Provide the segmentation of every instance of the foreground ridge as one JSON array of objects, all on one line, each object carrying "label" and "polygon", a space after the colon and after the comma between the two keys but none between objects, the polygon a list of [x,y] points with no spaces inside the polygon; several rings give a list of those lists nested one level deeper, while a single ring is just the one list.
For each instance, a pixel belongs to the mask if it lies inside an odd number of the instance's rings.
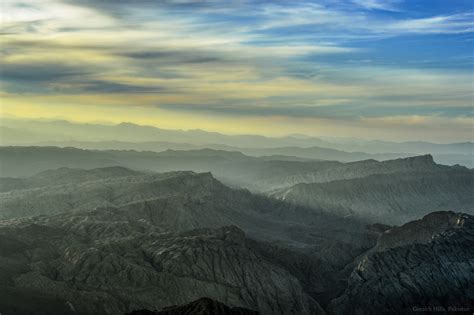
[{"label": "foreground ridge", "polygon": [[199,315],[257,315],[260,313],[246,308],[240,307],[230,307],[220,302],[205,297],[197,300],[184,305],[171,306],[163,308],[161,311],[137,310],[129,313],[126,315],[184,315],[188,314]]},{"label": "foreground ridge", "polygon": [[410,222],[401,227],[388,230],[381,238],[374,252],[366,256],[353,271],[349,279],[348,286],[343,294],[332,301],[329,307],[329,312],[335,314],[356,314],[409,313],[419,310],[450,312],[470,312],[474,307],[472,298],[474,294],[474,273],[472,268],[474,253],[474,217],[466,214],[450,212],[436,212],[426,216],[421,220]]}]

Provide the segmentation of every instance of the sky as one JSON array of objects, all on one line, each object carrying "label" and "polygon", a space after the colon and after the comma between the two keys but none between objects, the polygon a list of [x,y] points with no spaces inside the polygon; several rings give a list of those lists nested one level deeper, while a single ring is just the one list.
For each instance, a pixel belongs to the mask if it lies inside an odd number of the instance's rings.
[{"label": "sky", "polygon": [[279,136],[288,134],[394,140],[427,140],[437,142],[473,141],[474,135],[474,85],[473,64],[474,1],[470,0],[305,0],[289,1],[243,0],[229,1],[207,0],[33,0],[21,1],[1,0],[0,70],[0,117],[65,119],[69,121],[111,123],[130,122],[172,129],[200,129],[231,134],[256,134]]}]

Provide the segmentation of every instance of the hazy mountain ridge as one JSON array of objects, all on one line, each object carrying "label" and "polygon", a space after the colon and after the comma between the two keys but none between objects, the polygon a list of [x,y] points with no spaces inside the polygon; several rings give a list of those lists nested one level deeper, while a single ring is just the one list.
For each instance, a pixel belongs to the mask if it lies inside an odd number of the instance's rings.
[{"label": "hazy mountain ridge", "polygon": [[0,192],[5,192],[13,190],[24,189],[55,185],[67,184],[73,182],[77,183],[104,179],[109,178],[132,176],[144,174],[123,167],[115,166],[111,166],[113,167],[99,168],[89,170],[79,169],[73,169],[65,167],[53,170],[46,170],[27,178],[1,178],[0,185]]},{"label": "hazy mountain ridge", "polygon": [[[283,188],[303,183],[323,183],[338,180],[360,178],[376,174],[384,174],[425,171],[428,172],[436,172],[451,169],[450,167],[441,165],[434,163],[432,156],[427,155],[378,162],[380,161],[368,160],[347,163],[329,162],[322,162],[311,164],[308,162],[302,162],[305,164],[300,164],[300,169],[296,169],[297,164],[293,163],[291,168],[285,170],[284,168],[280,166],[275,168],[280,170],[271,171],[264,175],[258,174],[261,179],[256,181],[255,185],[258,184],[263,187]],[[287,171],[284,175],[280,173]]]},{"label": "hazy mountain ridge", "polygon": [[207,148],[222,150],[239,151],[249,155],[257,156],[268,155],[289,155],[305,158],[335,160],[346,162],[368,159],[384,160],[423,154],[432,154],[438,163],[451,165],[459,164],[474,168],[474,144],[470,142],[446,144],[439,144],[421,141],[403,142],[394,142],[375,140],[347,139],[323,139],[306,136],[269,137],[254,135],[227,135],[199,130],[168,130],[150,126],[143,126],[130,123],[123,123],[116,125],[106,125],[73,123],[66,121],[48,121],[34,120],[28,121],[2,118],[0,122],[0,138],[2,145],[35,145],[39,144],[49,146],[72,146],[87,149],[119,149],[124,150],[133,149],[141,151],[163,151],[168,149],[187,150],[193,150]]},{"label": "hazy mountain ridge", "polygon": [[[199,194],[198,186],[206,183],[206,178],[211,174],[197,174],[190,172],[178,172],[150,175],[129,171],[134,176],[117,176],[101,179],[85,181],[81,180],[75,181],[74,175],[78,173],[76,169],[63,169],[48,172],[56,176],[58,171],[64,175],[57,183],[50,177],[46,182],[46,186],[0,193],[0,198],[2,217],[6,218],[8,214],[14,217],[20,214],[27,215],[50,214],[83,209],[92,209],[96,207],[115,206],[141,201],[172,196],[177,193],[177,186],[182,191],[187,189]],[[82,171],[83,174],[97,173],[97,169],[90,171]],[[193,176],[200,176],[203,180],[194,180]],[[65,174],[67,170],[72,176]],[[39,177],[34,175],[33,180]]]},{"label": "hazy mountain ridge", "polygon": [[[12,130],[28,130],[42,133],[49,132],[47,141],[117,141],[134,142],[140,138],[142,142],[151,141],[159,141],[175,143],[188,143],[197,145],[210,144],[225,144],[240,147],[265,148],[289,147],[293,146],[304,147],[319,146],[330,149],[355,151],[373,153],[413,153],[417,154],[436,153],[449,153],[472,154],[474,143],[470,142],[447,144],[439,144],[421,141],[394,142],[377,140],[347,139],[324,139],[308,136],[303,137],[292,135],[285,137],[269,137],[257,135],[227,135],[201,130],[171,130],[150,126],[139,125],[131,123],[122,123],[114,125],[75,123],[62,120],[24,120],[1,118],[0,126]],[[50,134],[56,134],[56,140]],[[17,143],[21,138],[14,139]],[[7,143],[8,139],[2,140]]]},{"label": "hazy mountain ridge", "polygon": [[272,194],[276,198],[300,205],[323,210],[343,216],[352,216],[361,218],[369,221],[390,224],[402,224],[433,211],[452,209],[469,213],[474,213],[474,200],[473,196],[474,178],[474,171],[458,169],[444,169],[439,171],[429,172],[414,171],[410,172],[401,172],[386,174],[374,174],[367,177],[333,181],[324,183],[299,184],[287,189],[283,189]]},{"label": "hazy mountain ridge", "polygon": [[112,141],[85,142],[83,141],[69,141],[67,142],[47,142],[31,143],[34,145],[47,146],[70,147],[92,150],[128,150],[147,151],[162,152],[168,150],[178,150],[183,151],[209,149],[226,151],[241,152],[247,155],[256,157],[277,155],[281,156],[294,157],[319,160],[334,160],[344,162],[349,162],[368,159],[384,160],[418,155],[413,153],[380,153],[348,152],[341,150],[315,146],[307,147],[302,147],[290,146],[270,148],[257,148],[241,147],[215,143],[204,144],[176,143],[160,141],[136,142]]},{"label": "hazy mountain ridge", "polygon": [[324,182],[340,179],[347,179],[367,176],[372,174],[404,171],[425,170],[435,171],[443,169],[449,169],[449,167],[436,164],[430,155],[381,162],[370,160],[347,163],[331,161],[300,161],[263,157],[259,158],[247,156],[239,152],[206,149],[194,151],[174,151],[170,150],[158,153],[154,152],[120,151],[96,151],[71,148],[45,147],[0,147],[0,168],[3,176],[14,177],[29,176],[45,170],[63,167],[87,169],[114,166],[121,166],[133,169],[163,172],[182,170],[191,170],[197,172],[211,172],[220,180],[229,185],[248,188],[254,191],[269,191],[280,188],[288,187],[300,183]]},{"label": "hazy mountain ridge", "polygon": [[[413,156],[424,154],[431,154],[437,163],[448,165],[455,165],[457,164],[472,168],[474,167],[474,149],[470,143],[464,144],[459,151],[464,153],[456,153],[456,150],[450,150],[449,145],[444,145],[447,150],[429,150],[397,151],[393,150],[386,152],[381,150],[372,152],[364,152],[362,147],[358,150],[352,151],[345,147],[331,148],[320,146],[286,146],[270,148],[258,148],[231,146],[224,144],[206,144],[198,145],[186,143],[175,143],[160,141],[139,142],[107,141],[87,142],[81,141],[51,142],[45,142],[29,143],[29,145],[68,147],[74,147],[91,150],[126,150],[149,151],[160,152],[168,150],[198,150],[207,148],[217,150],[234,151],[238,151],[250,156],[258,157],[275,155],[306,159],[321,160],[333,160],[343,162],[351,162],[368,159],[372,159],[380,161]],[[15,145],[19,145],[22,143],[11,143]]]},{"label": "hazy mountain ridge", "polygon": [[[365,220],[386,222],[392,219],[397,223],[404,223],[426,213],[416,211],[426,211],[452,209],[471,212],[473,200],[470,193],[472,189],[473,171],[460,167],[449,167],[436,164],[429,155],[381,162],[371,160],[349,163],[323,161],[315,162],[280,161],[276,160],[264,161],[237,153],[210,150],[196,151],[168,151],[161,153],[126,151],[88,151],[73,149],[45,148],[2,148],[9,154],[18,150],[34,153],[38,150],[47,156],[59,152],[58,160],[65,159],[79,151],[82,163],[94,162],[96,157],[102,155],[143,167],[168,169],[178,169],[187,166],[215,171],[220,176],[244,187],[274,188],[291,186],[295,183],[307,183],[272,192],[271,196],[320,211],[333,212],[339,215],[358,215]],[[109,206],[123,206],[129,203],[151,203],[154,199],[173,196],[163,193],[180,191],[185,198],[198,199],[201,193],[196,187],[209,185],[226,192],[231,191],[208,175],[189,172],[173,172],[165,174],[147,174],[118,167],[109,167],[103,169],[79,170],[64,168],[53,171],[47,171],[28,178],[3,180],[0,202],[4,218],[26,211],[23,215],[59,212]],[[233,203],[242,203],[237,198],[248,199],[248,193],[242,192],[242,197],[230,197]],[[197,160],[193,166],[187,162]]]}]

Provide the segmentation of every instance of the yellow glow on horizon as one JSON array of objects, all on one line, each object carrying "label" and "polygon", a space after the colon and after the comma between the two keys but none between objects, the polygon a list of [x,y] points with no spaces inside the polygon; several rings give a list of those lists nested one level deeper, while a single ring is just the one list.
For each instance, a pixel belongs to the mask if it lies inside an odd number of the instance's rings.
[{"label": "yellow glow on horizon", "polygon": [[210,116],[206,115],[179,113],[175,113],[157,108],[137,107],[132,110],[128,107],[124,106],[101,106],[91,105],[83,106],[52,104],[38,104],[24,103],[21,101],[16,101],[7,105],[2,103],[2,109],[0,116],[7,117],[11,116],[28,119],[36,119],[40,118],[51,119],[59,119],[82,123],[109,123],[116,124],[124,122],[130,122],[141,125],[148,125],[166,129],[180,129],[184,130],[197,129],[201,129],[231,134],[263,134],[276,136],[285,134],[284,130],[275,133],[276,128],[275,123],[278,119],[265,119],[266,123],[262,124],[262,119],[254,119],[234,117]]},{"label": "yellow glow on horizon", "polygon": [[[118,106],[88,105],[73,103],[51,102],[52,97],[48,100],[10,99],[6,102],[0,97],[1,107],[0,118],[16,117],[26,119],[39,119],[37,118],[67,120],[72,122],[85,123],[116,124],[124,122],[130,122],[140,125],[147,125],[165,129],[179,129],[184,130],[199,129],[227,134],[259,134],[269,136],[284,136],[294,133],[300,133],[314,136],[327,135],[338,137],[345,137],[349,134],[354,134],[369,139],[378,139],[382,137],[388,140],[410,139],[414,131],[430,139],[434,131],[444,130],[448,131],[446,140],[454,134],[461,139],[466,130],[472,130],[473,118],[454,119],[436,118],[425,116],[395,116],[390,119],[376,118],[363,119],[359,121],[347,121],[342,123],[338,120],[310,118],[293,118],[282,116],[259,117],[212,115],[194,113],[169,111],[154,107],[136,106],[131,110],[130,106]],[[436,137],[437,141],[442,141],[444,138]],[[451,128],[455,124],[457,129]],[[399,131],[396,135],[393,130]]]}]

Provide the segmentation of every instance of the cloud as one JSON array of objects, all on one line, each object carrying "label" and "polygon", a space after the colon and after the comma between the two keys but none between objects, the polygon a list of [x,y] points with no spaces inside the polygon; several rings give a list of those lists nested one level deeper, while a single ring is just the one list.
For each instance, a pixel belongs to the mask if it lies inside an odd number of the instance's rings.
[{"label": "cloud", "polygon": [[21,1],[3,0],[2,7],[1,23],[4,30],[15,30],[19,33],[24,32],[36,32],[45,33],[59,26],[64,27],[74,27],[79,26],[83,29],[112,26],[114,22],[113,20],[104,15],[97,14],[97,12],[87,7],[82,7],[58,1],[50,0],[25,0]]},{"label": "cloud", "polygon": [[468,33],[474,31],[474,13],[463,13],[461,14],[447,15],[416,19],[410,19],[393,22],[385,27],[384,31],[391,32],[405,32],[410,33],[433,34],[445,34]]},{"label": "cloud", "polygon": [[126,94],[149,93],[160,93],[167,92],[166,88],[159,86],[147,86],[127,84],[110,81],[102,80],[85,80],[83,81],[72,81],[65,84],[60,83],[53,86],[56,92],[77,93],[103,93],[107,94],[111,93],[116,94]]},{"label": "cloud", "polygon": [[361,7],[365,9],[372,10],[376,10],[395,11],[399,11],[398,5],[403,1],[400,0],[352,0],[352,2]]},{"label": "cloud", "polygon": [[0,75],[5,84],[6,91],[10,92],[47,94],[54,93],[79,94],[90,93],[117,93],[121,94],[132,93],[161,93],[166,89],[160,86],[151,84],[147,85],[134,84],[119,82],[98,77],[98,69],[85,65],[69,63],[41,63],[15,62],[13,63],[2,63],[0,66]]},{"label": "cloud", "polygon": [[[351,9],[333,8],[323,5],[303,2],[294,6],[272,5],[263,8],[262,14],[266,18],[261,27],[266,30],[271,29],[296,28],[301,32],[313,32],[315,38],[320,34],[330,33],[334,38],[366,38],[370,35],[375,36],[398,36],[411,33],[422,34],[452,34],[474,32],[473,21],[474,14],[470,12],[459,14],[441,15],[418,18],[407,18],[383,17],[365,12]],[[390,11],[398,11],[395,5],[401,1],[354,0],[353,2],[366,9],[376,9]]]},{"label": "cloud", "polygon": [[8,80],[24,82],[47,82],[61,80],[68,78],[87,75],[91,73],[83,68],[77,66],[56,64],[51,63],[49,64],[45,63],[41,64],[34,63],[30,64],[26,63],[4,63],[0,65],[0,73],[2,78]]},{"label": "cloud", "polygon": [[157,47],[153,48],[123,51],[124,50],[112,52],[121,57],[129,58],[131,63],[145,63],[149,65],[151,64],[155,66],[162,65],[168,67],[172,65],[181,65],[185,66],[194,64],[198,65],[203,64],[208,65],[213,64],[222,65],[224,66],[235,62],[237,58],[234,58],[225,53],[212,50],[198,49],[193,50],[190,48],[176,48]]},{"label": "cloud", "polygon": [[321,106],[302,106],[296,105],[288,106],[266,106],[248,105],[243,102],[228,104],[224,101],[216,105],[199,104],[165,104],[159,105],[160,108],[172,111],[197,112],[215,115],[262,117],[270,117],[274,116],[298,118],[307,118],[330,119],[342,121],[349,121],[370,118],[398,117],[419,116],[448,117],[452,118],[461,116],[474,118],[474,114],[470,106],[458,107],[428,106],[399,106],[393,105],[385,106],[349,104]]}]

